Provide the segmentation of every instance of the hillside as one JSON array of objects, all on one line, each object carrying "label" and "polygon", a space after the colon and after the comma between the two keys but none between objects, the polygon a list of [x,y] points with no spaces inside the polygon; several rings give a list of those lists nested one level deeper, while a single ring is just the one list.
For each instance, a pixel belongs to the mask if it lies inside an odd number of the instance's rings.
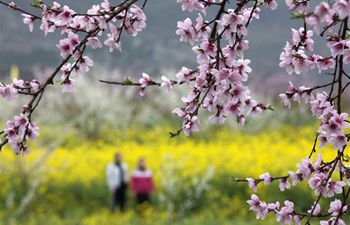
[{"label": "hillside", "polygon": [[[194,56],[187,44],[180,43],[175,33],[176,21],[186,18],[187,15],[181,11],[180,5],[174,0],[150,0],[146,9],[146,13],[148,18],[148,28],[136,38],[124,39],[122,43],[122,55],[118,53],[109,54],[107,49],[93,52],[93,57],[99,64],[112,69],[118,68],[123,71],[128,71],[131,73],[137,73],[144,71],[157,76],[164,68],[169,69],[179,69],[182,65],[189,66],[194,65]],[[37,26],[33,33],[29,33],[27,28],[22,22],[21,16],[17,13],[0,6],[0,21],[7,21],[0,24],[0,71],[3,77],[10,65],[14,64],[19,65],[21,71],[25,71],[30,76],[31,71],[34,66],[54,67],[59,62],[58,52],[56,48],[57,36],[49,35],[46,39]],[[281,40],[288,38],[288,27],[291,26],[288,12],[284,4],[281,4],[277,11],[272,12],[268,10],[263,10],[260,21],[253,23],[249,36],[251,43],[251,49],[247,55],[253,60],[253,67],[258,71],[263,71],[261,75],[268,75],[277,73],[281,70],[278,67],[278,59],[281,49],[285,42]],[[76,11],[84,10],[95,1],[86,0],[82,1],[69,3]],[[20,6],[35,12],[36,9],[29,8],[30,0],[17,0],[16,3]],[[67,0],[61,0],[61,4],[71,2]]]}]

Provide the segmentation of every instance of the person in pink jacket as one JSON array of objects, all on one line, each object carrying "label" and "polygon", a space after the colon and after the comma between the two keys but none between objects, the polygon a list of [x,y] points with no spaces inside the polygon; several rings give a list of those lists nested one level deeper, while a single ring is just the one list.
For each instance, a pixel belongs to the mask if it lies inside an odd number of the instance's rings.
[{"label": "person in pink jacket", "polygon": [[131,189],[133,193],[134,193],[136,198],[136,202],[139,204],[146,203],[144,202],[150,203],[150,196],[151,194],[154,190],[153,176],[151,171],[146,168],[145,158],[141,158],[138,163],[138,167],[133,171],[131,179]]}]

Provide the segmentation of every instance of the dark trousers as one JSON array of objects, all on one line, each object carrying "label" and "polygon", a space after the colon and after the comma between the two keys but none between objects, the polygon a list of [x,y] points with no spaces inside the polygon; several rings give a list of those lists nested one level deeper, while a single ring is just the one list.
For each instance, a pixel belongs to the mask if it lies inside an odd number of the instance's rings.
[{"label": "dark trousers", "polygon": [[126,198],[127,185],[123,183],[119,188],[118,187],[114,193],[113,192],[111,207],[110,206],[110,211],[113,212],[115,210],[116,206],[119,206],[120,211],[124,211],[125,210]]},{"label": "dark trousers", "polygon": [[138,204],[149,203],[150,203],[150,194],[148,193],[137,193],[136,196],[136,201]]}]

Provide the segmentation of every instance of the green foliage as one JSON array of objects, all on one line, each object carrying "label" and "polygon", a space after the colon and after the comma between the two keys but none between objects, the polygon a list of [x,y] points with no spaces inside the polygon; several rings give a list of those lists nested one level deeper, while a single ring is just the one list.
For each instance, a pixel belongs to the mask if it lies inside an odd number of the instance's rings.
[{"label": "green foliage", "polygon": [[38,0],[33,0],[32,4],[31,5],[31,6],[36,8],[40,8],[40,2],[42,1]]}]

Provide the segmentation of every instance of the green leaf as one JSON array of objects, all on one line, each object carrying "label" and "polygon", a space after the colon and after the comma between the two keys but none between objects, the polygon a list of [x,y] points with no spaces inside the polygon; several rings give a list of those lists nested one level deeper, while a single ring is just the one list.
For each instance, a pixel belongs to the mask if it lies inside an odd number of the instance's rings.
[{"label": "green leaf", "polygon": [[178,131],[174,133],[175,132],[169,132],[170,136],[170,138],[178,137],[180,135],[181,131],[182,130],[178,130]]},{"label": "green leaf", "polygon": [[350,37],[350,31],[347,31],[346,35],[346,39],[349,39]]},{"label": "green leaf", "polygon": [[291,17],[289,18],[294,19],[298,19],[303,18],[306,16],[302,13],[296,12],[292,12],[294,13],[291,13]]},{"label": "green leaf", "polygon": [[267,108],[269,110],[274,111],[273,107],[270,105],[268,105]]},{"label": "green leaf", "polygon": [[129,77],[123,81],[122,84],[125,85],[132,85],[134,83]]},{"label": "green leaf", "polygon": [[40,8],[41,2],[40,0],[33,0],[33,1],[31,5],[33,7]]}]

